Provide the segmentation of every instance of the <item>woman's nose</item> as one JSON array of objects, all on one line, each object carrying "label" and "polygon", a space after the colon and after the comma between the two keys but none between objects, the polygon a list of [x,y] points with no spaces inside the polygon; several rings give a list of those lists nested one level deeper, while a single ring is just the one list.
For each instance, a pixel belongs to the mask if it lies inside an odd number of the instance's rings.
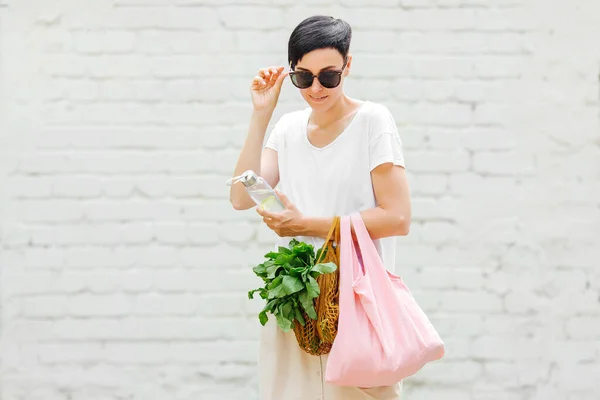
[{"label": "woman's nose", "polygon": [[317,77],[314,77],[313,80],[311,87],[311,91],[316,93],[317,92],[321,91],[323,88],[323,87],[320,83]]}]

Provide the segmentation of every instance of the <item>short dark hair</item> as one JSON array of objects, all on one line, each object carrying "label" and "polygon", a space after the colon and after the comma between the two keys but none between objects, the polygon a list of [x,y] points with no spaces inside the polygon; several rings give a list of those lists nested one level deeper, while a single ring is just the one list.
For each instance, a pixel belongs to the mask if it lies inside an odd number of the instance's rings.
[{"label": "short dark hair", "polygon": [[335,49],[342,55],[345,61],[349,51],[352,34],[351,26],[345,21],[328,16],[317,15],[305,19],[294,29],[290,36],[288,44],[288,62],[292,70],[305,54],[318,49],[329,48]]}]

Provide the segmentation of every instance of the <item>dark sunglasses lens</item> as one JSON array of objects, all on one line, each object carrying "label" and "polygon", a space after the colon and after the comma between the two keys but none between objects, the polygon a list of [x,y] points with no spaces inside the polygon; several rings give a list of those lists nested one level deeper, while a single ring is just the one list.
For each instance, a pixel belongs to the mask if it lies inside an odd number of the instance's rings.
[{"label": "dark sunglasses lens", "polygon": [[341,80],[341,77],[339,73],[334,71],[324,71],[319,74],[319,81],[323,87],[328,88],[334,88],[338,86]]},{"label": "dark sunglasses lens", "polygon": [[313,78],[311,73],[305,72],[298,72],[291,75],[291,77],[292,83],[296,86],[300,88],[307,88],[311,86],[313,81]]}]

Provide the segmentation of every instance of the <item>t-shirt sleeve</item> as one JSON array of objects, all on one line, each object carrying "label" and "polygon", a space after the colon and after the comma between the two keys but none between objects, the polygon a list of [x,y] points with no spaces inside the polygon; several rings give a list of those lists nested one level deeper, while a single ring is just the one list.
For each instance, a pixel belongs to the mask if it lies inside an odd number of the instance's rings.
[{"label": "t-shirt sleeve", "polygon": [[385,107],[381,106],[374,113],[371,117],[372,118],[369,130],[369,141],[370,169],[371,171],[381,164],[390,162],[401,167],[405,167],[405,164],[401,139],[394,119],[389,110]]},{"label": "t-shirt sleeve", "polygon": [[284,129],[285,119],[283,115],[276,123],[271,132],[266,142],[265,147],[270,148],[276,151],[279,151],[279,147],[281,144],[282,140],[280,137],[283,133]]}]

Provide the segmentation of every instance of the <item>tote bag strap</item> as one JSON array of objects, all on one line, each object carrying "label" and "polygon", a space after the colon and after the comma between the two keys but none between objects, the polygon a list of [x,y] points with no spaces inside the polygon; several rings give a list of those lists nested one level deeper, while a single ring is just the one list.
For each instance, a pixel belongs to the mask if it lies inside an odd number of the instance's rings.
[{"label": "tote bag strap", "polygon": [[342,216],[340,219],[340,264],[339,268],[340,278],[340,306],[341,308],[343,303],[345,307],[348,307],[344,303],[353,301],[353,296],[352,285],[354,278],[354,269],[356,261],[356,257],[351,230],[351,221],[349,216]]},{"label": "tote bag strap", "polygon": [[362,218],[359,213],[353,213],[350,217],[359,246],[362,253],[370,258],[375,257],[380,258],[374,243],[369,234]]},{"label": "tote bag strap", "polygon": [[357,246],[359,247],[362,254],[363,262],[362,266],[365,273],[369,272],[374,279],[374,277],[381,282],[385,282],[386,286],[391,285],[387,271],[382,258],[377,249],[373,240],[370,236],[362,218],[359,213],[355,213],[350,216],[351,220],[357,240]]},{"label": "tote bag strap", "polygon": [[340,245],[339,242],[340,235],[339,231],[340,227],[340,216],[335,216],[330,226],[330,229],[323,245],[322,246],[322,251],[319,258],[316,262],[317,263],[321,262],[325,256],[325,250],[328,246],[329,242],[333,242],[335,244],[336,248]]}]

